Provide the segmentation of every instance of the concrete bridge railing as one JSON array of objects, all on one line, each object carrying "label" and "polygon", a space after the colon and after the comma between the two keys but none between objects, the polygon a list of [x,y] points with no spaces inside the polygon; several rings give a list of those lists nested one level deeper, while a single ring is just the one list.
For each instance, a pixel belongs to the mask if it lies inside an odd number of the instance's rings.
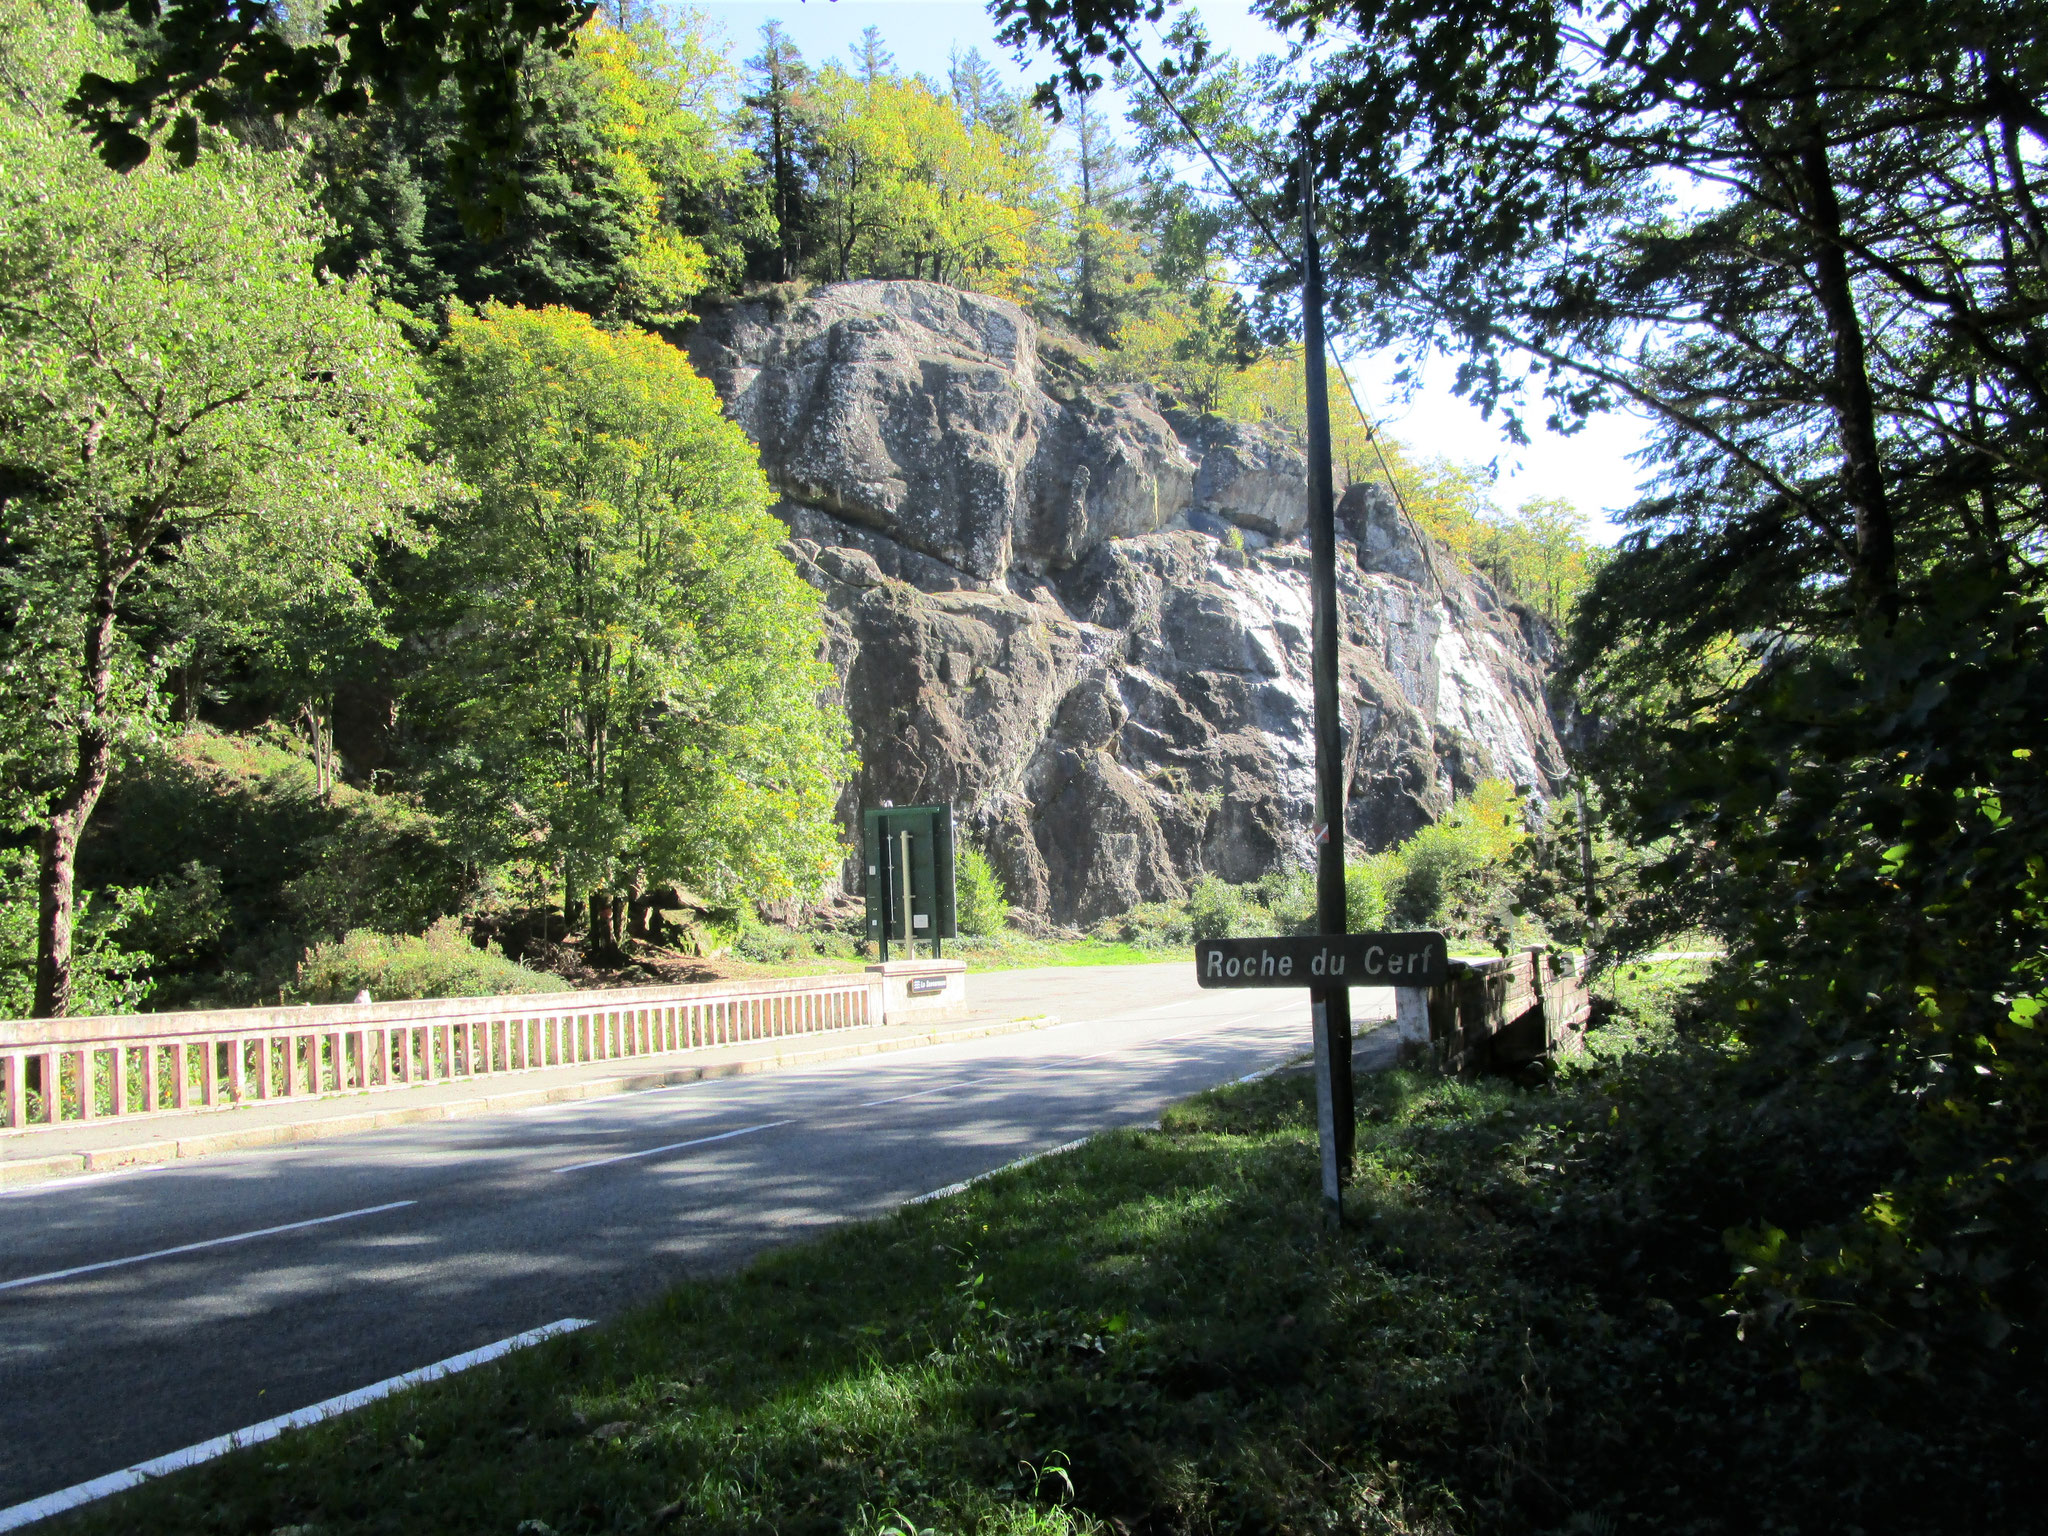
[{"label": "concrete bridge railing", "polygon": [[1551,1057],[1580,1054],[1591,1007],[1583,965],[1570,954],[1531,948],[1498,959],[1452,960],[1448,980],[1436,988],[1397,991],[1396,1016],[1403,1047],[1447,1072],[1511,1071]]},{"label": "concrete bridge railing", "polygon": [[110,1116],[166,1115],[245,1103],[439,1083],[881,1024],[884,1020],[884,984],[877,976],[859,974],[583,992],[0,1022],[0,1130],[31,1131]]}]

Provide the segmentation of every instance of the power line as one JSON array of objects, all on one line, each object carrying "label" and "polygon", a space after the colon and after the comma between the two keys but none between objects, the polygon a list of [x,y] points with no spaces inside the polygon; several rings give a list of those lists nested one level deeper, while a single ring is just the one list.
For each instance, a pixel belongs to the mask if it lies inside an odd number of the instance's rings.
[{"label": "power line", "polygon": [[[1220,178],[1236,202],[1268,240],[1277,254],[1284,255],[1287,247],[1261,212],[1254,206],[1200,132],[1145,61],[1120,24],[1112,20],[1108,24],[1126,50],[1128,57]],[[1378,436],[1378,427],[1363,407],[1342,356],[1333,349],[1329,353],[1379,463],[1400,515],[1414,536],[1432,583],[1442,598],[1447,595],[1430,550],[1430,542],[1410,513]],[[1308,140],[1304,135],[1303,157],[1309,156]]]}]

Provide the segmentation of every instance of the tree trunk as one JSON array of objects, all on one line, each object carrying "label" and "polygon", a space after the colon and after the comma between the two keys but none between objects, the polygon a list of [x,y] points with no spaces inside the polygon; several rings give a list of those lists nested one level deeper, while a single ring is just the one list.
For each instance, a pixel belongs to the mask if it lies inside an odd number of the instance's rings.
[{"label": "tree trunk", "polygon": [[648,915],[651,904],[647,896],[644,873],[636,869],[628,874],[626,886],[626,932],[629,936],[644,940],[649,937]]},{"label": "tree trunk", "polygon": [[1817,130],[1808,140],[1802,157],[1811,217],[1819,239],[1816,255],[1817,294],[1831,333],[1833,348],[1833,403],[1842,455],[1845,495],[1855,515],[1856,537],[1851,589],[1859,614],[1881,618],[1888,627],[1898,616],[1895,531],[1877,442],[1875,401],[1868,374],[1865,336],[1856,306],[1841,234],[1841,213],[1824,137]]},{"label": "tree trunk", "polygon": [[99,569],[92,620],[86,632],[83,657],[88,699],[79,717],[74,768],[70,780],[51,808],[39,840],[37,972],[33,1013],[37,1017],[64,1017],[71,1000],[76,853],[84,829],[110,774],[112,740],[107,724],[118,591],[132,565],[114,562],[104,525],[94,530]]}]

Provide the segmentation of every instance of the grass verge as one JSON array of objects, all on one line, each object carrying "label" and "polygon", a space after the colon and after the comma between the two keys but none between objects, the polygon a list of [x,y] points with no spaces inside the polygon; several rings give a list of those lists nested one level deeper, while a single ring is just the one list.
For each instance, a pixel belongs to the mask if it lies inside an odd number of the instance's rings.
[{"label": "grass verge", "polygon": [[1629,1076],[1687,1069],[1665,1016],[1685,973],[1641,966],[1614,977],[1615,1010],[1592,1059],[1535,1091],[1392,1072],[1361,1082],[1359,1148],[1346,1230],[1328,1231],[1318,1209],[1310,1093],[1300,1072],[1204,1094],[1169,1111],[1159,1130],[1118,1133],[939,1200],[769,1256],[735,1277],[688,1286],[620,1321],[147,1487],[71,1519],[68,1531],[249,1533],[475,1532],[506,1536],[654,1531],[1009,1536],[1226,1532],[1761,1532],[2040,1528],[2011,1445],[1984,1447],[1981,1425],[1930,1424],[1815,1398],[1784,1354],[1740,1342],[1717,1296],[1730,1272],[1718,1235],[1642,1208],[1617,1221],[1618,1187],[1572,1139],[1626,1121],[1646,1099]]}]

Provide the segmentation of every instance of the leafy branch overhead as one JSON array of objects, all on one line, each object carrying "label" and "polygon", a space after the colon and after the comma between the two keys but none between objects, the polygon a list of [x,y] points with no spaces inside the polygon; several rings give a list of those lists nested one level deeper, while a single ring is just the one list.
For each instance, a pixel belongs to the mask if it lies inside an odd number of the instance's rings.
[{"label": "leafy branch overhead", "polygon": [[305,30],[283,5],[206,0],[88,0],[97,15],[121,15],[152,38],[133,72],[85,71],[68,107],[88,128],[103,160],[113,170],[130,171],[150,158],[158,141],[182,166],[196,163],[202,124],[218,128],[243,115],[294,117],[315,109],[334,117],[361,116],[373,102],[428,101],[452,83],[459,103],[458,175],[480,191],[480,206],[502,216],[515,191],[505,171],[524,142],[530,116],[518,75],[531,50],[564,53],[597,6],[577,0],[338,0],[323,11],[320,31]]}]

